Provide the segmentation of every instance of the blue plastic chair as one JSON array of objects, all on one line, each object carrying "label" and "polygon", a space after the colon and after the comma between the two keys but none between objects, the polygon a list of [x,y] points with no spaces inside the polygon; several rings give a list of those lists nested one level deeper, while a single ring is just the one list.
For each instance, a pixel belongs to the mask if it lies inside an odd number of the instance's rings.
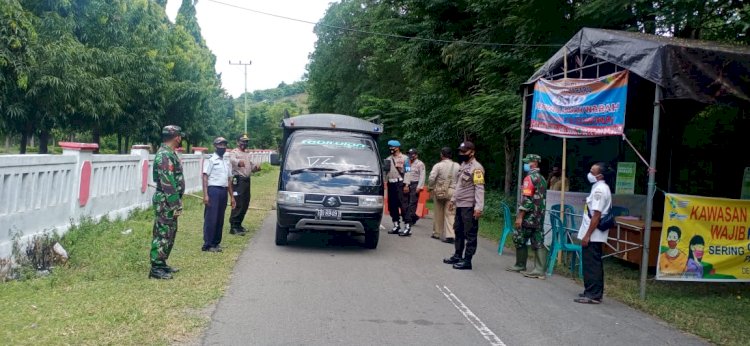
[{"label": "blue plastic chair", "polygon": [[510,209],[508,205],[502,202],[502,206],[504,215],[504,224],[501,237],[500,238],[498,248],[498,255],[502,255],[503,250],[505,246],[505,243],[508,235],[513,232],[513,226],[511,213]]},{"label": "blue plastic chair", "polygon": [[[559,215],[559,204],[558,207],[558,211],[550,211],[550,222],[552,226],[553,238],[552,247],[548,261],[547,276],[552,275],[557,255],[561,251],[566,252],[570,252],[574,255],[574,259],[571,260],[571,273],[574,273],[574,264],[578,262],[578,274],[582,279],[582,249],[581,245],[574,244],[568,239],[569,232],[563,225]],[[572,219],[572,215],[568,215],[565,219]]]}]

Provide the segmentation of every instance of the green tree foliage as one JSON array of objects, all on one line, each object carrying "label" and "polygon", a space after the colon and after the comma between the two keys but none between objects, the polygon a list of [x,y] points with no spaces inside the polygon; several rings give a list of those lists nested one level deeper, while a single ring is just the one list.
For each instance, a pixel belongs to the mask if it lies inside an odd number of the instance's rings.
[{"label": "green tree foliage", "polygon": [[[306,113],[305,100],[305,88],[306,84],[303,80],[291,84],[281,83],[277,88],[262,90],[257,90],[248,94],[247,123],[248,135],[250,139],[248,147],[256,149],[278,149],[282,137],[281,122],[286,112],[292,116]],[[234,120],[230,131],[233,140],[243,134],[245,117],[244,94],[234,100]]]},{"label": "green tree foliage", "polygon": [[[513,183],[520,126],[521,107],[519,85],[564,44],[572,35],[583,27],[594,27],[645,32],[684,37],[747,43],[750,36],[750,5],[747,1],[703,0],[438,0],[427,1],[406,0],[343,0],[331,5],[315,29],[318,39],[308,67],[308,87],[311,111],[344,113],[367,118],[380,115],[390,138],[400,138],[406,146],[421,148],[423,159],[430,163],[436,160],[438,147],[455,146],[464,139],[475,141],[479,148],[479,156],[488,170],[489,182],[509,194]],[[421,38],[411,40],[367,34],[360,31]],[[507,45],[466,44],[467,41],[511,44]]]},{"label": "green tree foliage", "polygon": [[46,153],[49,136],[53,133],[67,133],[79,138],[89,136],[92,141],[99,143],[102,136],[117,136],[117,151],[125,151],[129,142],[154,143],[158,141],[161,127],[169,123],[182,126],[188,133],[188,143],[194,145],[205,142],[228,128],[233,117],[232,100],[221,87],[220,77],[215,70],[215,57],[206,46],[195,16],[195,1],[183,1],[175,25],[169,21],[165,12],[166,1],[144,0],[81,0],[59,1],[33,0],[0,0],[0,108],[0,128],[3,133],[22,135],[21,152],[25,152],[26,137],[34,135],[39,137],[39,152]]}]

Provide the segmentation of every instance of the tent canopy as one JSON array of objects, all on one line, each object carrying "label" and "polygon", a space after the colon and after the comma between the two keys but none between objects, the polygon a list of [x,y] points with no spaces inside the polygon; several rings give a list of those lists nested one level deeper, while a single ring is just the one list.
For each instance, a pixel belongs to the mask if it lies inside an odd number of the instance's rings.
[{"label": "tent canopy", "polygon": [[540,78],[549,78],[563,72],[565,49],[567,49],[568,61],[571,68],[586,66],[586,60],[592,58],[602,62],[607,62],[632,72],[649,81],[662,87],[665,99],[689,99],[708,104],[750,105],[750,84],[747,79],[750,74],[750,47],[726,45],[714,42],[682,39],[631,32],[601,29],[583,28],[524,83],[526,85],[533,84]]}]

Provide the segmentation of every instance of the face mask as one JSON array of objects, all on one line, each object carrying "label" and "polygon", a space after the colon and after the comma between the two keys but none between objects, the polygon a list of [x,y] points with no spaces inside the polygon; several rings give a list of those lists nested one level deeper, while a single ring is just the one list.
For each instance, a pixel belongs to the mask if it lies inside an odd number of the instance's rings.
[{"label": "face mask", "polygon": [[698,259],[702,258],[704,253],[704,251],[700,250],[694,250],[693,253],[694,257]]},{"label": "face mask", "polygon": [[592,184],[593,184],[597,182],[597,178],[593,174],[589,172],[587,176],[588,181]]},{"label": "face mask", "polygon": [[241,143],[240,142],[239,147],[244,150],[245,149],[247,148],[247,143]]},{"label": "face mask", "polygon": [[413,155],[409,156],[409,158],[412,162],[416,160],[416,155]]},{"label": "face mask", "polygon": [[469,155],[463,154],[459,154],[458,157],[458,161],[461,163],[467,162],[469,159]]},{"label": "face mask", "polygon": [[395,154],[396,150],[394,149],[390,149],[390,153],[393,154]]},{"label": "face mask", "polygon": [[671,249],[675,249],[677,244],[677,241],[671,240],[669,240],[668,243],[668,247]]},{"label": "face mask", "polygon": [[531,164],[525,163],[524,162],[523,167],[524,172],[529,172],[531,168],[530,169],[530,165]]},{"label": "face mask", "polygon": [[227,148],[216,148],[215,152],[218,156],[223,157],[224,153],[225,155],[226,149]]}]

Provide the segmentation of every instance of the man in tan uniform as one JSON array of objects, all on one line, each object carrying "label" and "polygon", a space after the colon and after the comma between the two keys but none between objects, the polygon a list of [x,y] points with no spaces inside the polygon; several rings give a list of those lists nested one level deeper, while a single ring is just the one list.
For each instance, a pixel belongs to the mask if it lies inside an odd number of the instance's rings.
[{"label": "man in tan uniform", "polygon": [[441,240],[447,243],[453,243],[455,238],[453,227],[454,227],[455,210],[448,210],[447,205],[455,192],[455,176],[459,169],[459,165],[451,159],[451,148],[445,147],[440,151],[441,161],[434,165],[430,173],[428,180],[428,187],[433,199],[435,208],[435,213],[432,238]]},{"label": "man in tan uniform", "polygon": [[408,160],[406,163],[406,171],[403,183],[404,184],[403,191],[402,207],[405,211],[404,219],[405,225],[405,229],[400,232],[398,236],[410,236],[412,233],[411,229],[419,218],[416,212],[418,203],[419,195],[424,188],[425,180],[425,166],[423,162],[418,159],[418,153],[416,149],[412,148],[407,153]]},{"label": "man in tan uniform", "polygon": [[484,168],[475,158],[475,147],[472,142],[464,141],[459,148],[459,161],[461,165],[455,179],[456,190],[448,205],[449,209],[457,208],[454,224],[455,236],[455,251],[454,255],[442,261],[447,264],[452,264],[454,269],[467,270],[472,269],[472,259],[476,251],[479,225],[479,219],[482,215],[484,204]]},{"label": "man in tan uniform", "polygon": [[250,178],[253,172],[258,172],[261,168],[250,160],[250,154],[247,149],[249,138],[244,134],[238,138],[237,147],[231,151],[229,157],[232,168],[232,182],[233,194],[237,203],[237,207],[232,210],[230,220],[230,234],[239,235],[244,235],[248,231],[241,225],[249,207],[251,192]]}]

